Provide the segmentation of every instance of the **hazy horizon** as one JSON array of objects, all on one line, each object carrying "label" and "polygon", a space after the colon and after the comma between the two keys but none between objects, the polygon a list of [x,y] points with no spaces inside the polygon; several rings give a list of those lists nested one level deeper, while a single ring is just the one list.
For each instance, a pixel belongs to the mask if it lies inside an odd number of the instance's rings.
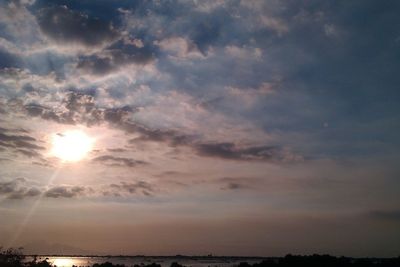
[{"label": "hazy horizon", "polygon": [[137,1],[121,0],[0,0],[0,247],[26,247],[26,252],[78,251],[119,255],[179,255],[282,256],[289,254],[325,254],[359,257],[394,257],[400,254],[400,146],[398,134],[400,127],[400,1],[355,1],[202,0]]}]

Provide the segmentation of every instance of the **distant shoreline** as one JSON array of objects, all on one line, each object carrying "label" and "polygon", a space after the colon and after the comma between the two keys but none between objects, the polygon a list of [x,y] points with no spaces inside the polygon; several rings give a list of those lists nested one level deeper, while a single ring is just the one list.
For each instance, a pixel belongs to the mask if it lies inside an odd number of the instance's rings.
[{"label": "distant shoreline", "polygon": [[24,254],[25,256],[30,257],[35,257],[33,256],[42,257],[83,257],[94,258],[98,257],[105,258],[113,258],[117,257],[122,258],[166,258],[171,259],[171,258],[194,259],[268,259],[281,258],[278,256],[267,257],[265,256],[201,256],[179,255],[164,256],[136,255],[79,255],[57,254]]}]

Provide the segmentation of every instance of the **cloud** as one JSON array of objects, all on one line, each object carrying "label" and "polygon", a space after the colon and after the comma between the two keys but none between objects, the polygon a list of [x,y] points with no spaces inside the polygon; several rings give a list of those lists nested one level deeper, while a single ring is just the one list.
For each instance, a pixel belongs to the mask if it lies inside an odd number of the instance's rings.
[{"label": "cloud", "polygon": [[237,190],[245,188],[247,188],[247,187],[239,183],[234,182],[230,182],[224,187],[220,189],[225,190]]},{"label": "cloud", "polygon": [[127,119],[128,121],[129,116],[136,112],[136,110],[135,109],[128,106],[123,106],[125,107],[118,108],[114,108],[104,109],[103,114],[104,114],[103,117],[105,121],[116,124],[123,124]]},{"label": "cloud", "polygon": [[80,186],[62,185],[55,186],[45,189],[42,187],[37,187],[32,185],[32,181],[29,181],[23,178],[18,178],[10,181],[0,182],[0,194],[6,197],[7,199],[20,200],[28,198],[37,197],[41,195],[47,198],[73,198],[82,196],[93,193],[95,192],[89,187]]},{"label": "cloud", "polygon": [[6,197],[9,199],[22,199],[26,198],[39,196],[41,193],[41,191],[37,188],[33,187],[28,189],[23,189],[16,191],[13,192]]},{"label": "cloud", "polygon": [[36,150],[42,150],[46,149],[44,147],[33,144],[26,141],[20,140],[16,140],[15,142],[14,140],[14,145],[15,143],[16,147],[22,147],[27,149]]},{"label": "cloud", "polygon": [[198,49],[204,55],[208,55],[212,47],[218,44],[218,42],[222,37],[223,29],[226,25],[219,18],[214,17],[219,15],[224,16],[227,20],[231,20],[230,16],[226,14],[226,11],[222,10],[218,10],[214,12],[203,14],[200,20],[196,21],[192,24],[190,29],[189,36]]},{"label": "cloud", "polygon": [[369,213],[369,217],[371,217],[375,219],[389,221],[393,221],[400,222],[400,210],[374,210],[376,211],[372,211]]},{"label": "cloud", "polygon": [[107,195],[121,196],[122,193],[126,192],[130,194],[138,194],[138,193],[142,194],[146,196],[151,196],[155,191],[155,189],[153,185],[147,182],[143,181],[138,181],[133,183],[127,182],[121,182],[118,184],[110,184],[108,192],[107,190],[103,192],[103,195],[109,196]]},{"label": "cloud", "polygon": [[0,147],[11,149],[15,152],[30,157],[40,157],[40,151],[45,149],[44,147],[37,144],[37,140],[33,137],[26,135],[26,130],[24,135],[11,133],[15,131],[19,134],[21,130],[8,129],[4,128],[0,128]]},{"label": "cloud", "polygon": [[[36,141],[36,139],[30,136],[22,135],[8,135],[4,133],[0,133],[0,140],[3,141],[8,142],[12,142],[16,144],[18,147],[18,144],[22,146],[26,146],[24,145],[27,144],[27,142]],[[2,128],[3,131],[9,131],[8,129]]]},{"label": "cloud", "polygon": [[131,116],[139,110],[128,106],[109,108],[98,107],[93,94],[71,90],[65,93],[63,98],[58,106],[54,106],[48,107],[40,104],[32,103],[23,104],[22,100],[18,99],[14,99],[8,102],[8,110],[14,109],[16,111],[23,110],[28,116],[39,117],[45,120],[49,120],[64,124],[85,124],[89,126],[94,125],[99,125],[104,123],[108,123],[128,133],[141,134],[135,141],[147,141],[168,142],[172,145],[177,145],[187,143],[193,138],[172,130],[167,130],[151,129],[143,125],[130,120]]},{"label": "cloud", "polygon": [[37,20],[42,32],[51,39],[55,41],[60,45],[79,44],[90,47],[102,45],[114,41],[119,35],[118,31],[114,28],[112,24],[97,18],[91,17],[81,12],[72,10],[65,6],[55,6],[44,8],[38,11]]},{"label": "cloud", "polygon": [[42,158],[37,161],[33,161],[32,164],[39,166],[45,167],[48,168],[53,167],[53,164],[51,163],[52,162],[44,158]]},{"label": "cloud", "polygon": [[204,58],[203,54],[199,51],[197,47],[194,43],[187,39],[182,37],[169,37],[171,38],[167,38],[160,41],[156,41],[156,43],[161,49],[165,51],[170,55],[179,59],[204,59]]},{"label": "cloud", "polygon": [[151,129],[139,124],[133,124],[128,122],[122,125],[122,129],[126,130],[129,132],[136,132],[141,134],[141,136],[133,139],[129,140],[129,143],[133,144],[137,142],[145,141],[160,142],[164,142],[170,144],[171,146],[188,145],[192,141],[194,137],[188,135],[180,134],[175,131],[171,130],[167,130]]},{"label": "cloud", "polygon": [[301,160],[301,157],[290,152],[282,148],[275,146],[261,146],[239,147],[233,143],[227,143],[202,143],[194,145],[193,147],[197,153],[201,156],[215,157],[223,159],[251,161],[251,160],[262,161],[267,161],[288,162]]},{"label": "cloud", "polygon": [[253,183],[259,182],[258,179],[250,178],[230,177],[224,177],[219,179],[215,182],[222,184],[221,189],[222,190],[237,190],[248,189],[253,188],[255,184]]},{"label": "cloud", "polygon": [[95,99],[93,95],[74,91],[67,91],[59,105],[55,107],[49,107],[34,103],[22,104],[22,110],[26,112],[27,115],[34,117],[40,117],[45,120],[49,120],[64,124],[85,124],[89,126],[102,124],[103,122],[118,123],[126,119],[125,117],[135,112],[135,110],[127,106],[119,108],[103,108],[95,106]]},{"label": "cloud", "polygon": [[44,196],[50,198],[71,198],[80,196],[84,195],[87,189],[85,187],[79,186],[56,186],[52,188],[51,188],[45,192],[44,191]]},{"label": "cloud", "polygon": [[0,182],[0,195],[4,196],[8,199],[20,200],[33,197],[42,196],[48,198],[72,198],[84,196],[89,195],[96,195],[94,190],[90,187],[85,186],[59,185],[53,186],[49,188],[42,187],[37,187],[35,182],[28,180],[24,178],[18,178],[8,181]]},{"label": "cloud", "polygon": [[122,148],[108,148],[107,151],[111,152],[115,153],[113,152],[117,153],[126,152],[129,150]]},{"label": "cloud", "polygon": [[177,171],[164,171],[164,172],[157,174],[156,177],[164,178],[167,177],[185,176],[186,176],[190,175],[189,174]]},{"label": "cloud", "polygon": [[129,158],[121,157],[117,157],[110,155],[105,155],[97,157],[96,157],[91,160],[94,162],[101,163],[106,165],[108,166],[127,167],[135,167],[139,165],[147,164],[146,162]]},{"label": "cloud", "polygon": [[29,197],[35,197],[41,194],[41,192],[38,188],[34,187],[29,187],[27,184],[27,180],[23,178],[18,178],[11,181],[4,182],[0,182],[0,195],[4,195],[7,199],[23,199]]},{"label": "cloud", "polygon": [[1,182],[0,185],[0,194],[7,194],[15,191],[16,187],[18,186],[18,184],[25,181],[23,178],[18,178],[13,181],[7,182]]},{"label": "cloud", "polygon": [[[164,143],[171,147],[182,146],[192,148],[195,153],[201,156],[208,157],[215,157],[230,160],[257,161],[284,162],[292,162],[302,160],[302,157],[292,152],[288,148],[277,146],[264,145],[254,146],[245,146],[239,145],[235,142],[209,142],[203,139],[199,136],[182,133],[176,130],[151,128],[145,126],[132,120],[133,115],[140,110],[129,106],[110,108],[104,108],[96,106],[95,94],[82,92],[71,90],[66,93],[60,105],[55,108],[45,107],[38,104],[28,104],[22,105],[22,108],[28,115],[65,124],[74,124],[99,125],[106,123],[129,134],[134,134],[136,137],[129,140],[129,143],[133,144],[150,141]],[[144,163],[132,159],[105,155],[93,159],[94,162],[102,162],[109,165],[116,166],[125,166],[132,167]],[[18,100],[15,105],[20,105]],[[21,153],[28,154],[21,150]]]},{"label": "cloud", "polygon": [[15,151],[21,154],[31,158],[34,157],[40,157],[40,154],[38,152],[30,150],[22,149],[16,149]]},{"label": "cloud", "polygon": [[[73,91],[68,91],[62,103],[62,107],[57,111],[35,104],[31,104],[23,105],[28,114],[32,116],[39,116],[44,119],[69,124],[85,123],[89,125],[97,124],[101,124],[106,122],[128,133],[139,134],[139,136],[130,140],[131,144],[144,141],[163,142],[171,146],[186,146],[192,148],[199,156],[216,157],[223,159],[251,161],[252,160],[278,162],[288,162],[301,160],[300,156],[293,153],[288,149],[277,146],[265,146],[267,145],[245,147],[237,145],[233,142],[227,142],[211,143],[200,140],[195,136],[180,133],[174,130],[170,130],[152,129],[131,120],[131,115],[138,111],[128,106],[117,108],[101,108],[96,106],[94,95]],[[124,166],[132,167],[144,163],[130,159],[105,155],[93,159],[94,162],[102,162],[114,166]]]},{"label": "cloud", "polygon": [[105,75],[118,70],[123,67],[127,65],[133,64],[138,65],[145,65],[151,62],[154,58],[154,52],[151,47],[146,47],[138,46],[133,43],[127,43],[123,41],[119,41],[98,53],[94,55],[80,57],[76,66],[78,70],[87,72],[88,73],[96,75]]},{"label": "cloud", "polygon": [[28,115],[34,117],[40,117],[45,120],[50,120],[55,121],[59,123],[72,124],[76,123],[74,122],[70,112],[58,112],[54,111],[50,108],[37,104],[31,103],[33,104],[27,104],[23,106],[23,107]]}]

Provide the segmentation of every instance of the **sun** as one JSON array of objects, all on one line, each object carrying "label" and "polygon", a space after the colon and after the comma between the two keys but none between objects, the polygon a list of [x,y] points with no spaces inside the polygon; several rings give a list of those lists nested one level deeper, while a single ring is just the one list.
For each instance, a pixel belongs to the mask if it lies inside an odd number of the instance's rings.
[{"label": "sun", "polygon": [[91,149],[93,145],[94,140],[82,131],[80,130],[73,130],[53,135],[52,143],[52,147],[51,154],[56,157],[64,161],[69,162],[75,162],[83,159]]}]

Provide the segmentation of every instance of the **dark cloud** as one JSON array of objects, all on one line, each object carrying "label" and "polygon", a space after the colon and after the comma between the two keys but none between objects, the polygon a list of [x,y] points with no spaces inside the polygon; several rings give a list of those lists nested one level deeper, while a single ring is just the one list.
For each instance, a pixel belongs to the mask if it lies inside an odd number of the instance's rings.
[{"label": "dark cloud", "polygon": [[18,141],[14,141],[14,143],[16,146],[17,147],[22,147],[27,149],[36,150],[42,150],[46,149],[44,147],[33,144],[26,141],[20,140],[16,140]]},{"label": "dark cloud", "polygon": [[71,91],[67,93],[67,94],[63,101],[63,102],[68,110],[75,112],[79,112],[88,113],[94,109],[95,107],[94,99],[93,95],[72,91]]},{"label": "dark cloud", "polygon": [[[117,124],[127,120],[128,116],[137,111],[133,108],[128,106],[117,108],[102,108],[95,105],[95,97],[91,94],[71,90],[66,93],[64,98],[58,107],[47,107],[34,103],[22,105],[22,108],[26,113],[28,115],[34,117],[40,117],[45,120],[49,120],[64,124],[85,124],[89,126],[94,125],[98,125],[107,122]],[[16,105],[21,105],[17,103]]]},{"label": "dark cloud", "polygon": [[22,135],[8,135],[4,133],[0,133],[0,141],[11,142],[15,143],[22,142],[27,142],[36,141],[36,139],[30,136]]},{"label": "dark cloud", "polygon": [[119,153],[128,151],[126,150],[128,149],[120,148],[110,148],[108,149],[107,150],[107,151],[112,152]]},{"label": "dark cloud", "polygon": [[54,108],[48,107],[33,103],[24,105],[23,108],[29,116],[40,117],[45,120],[51,120],[59,123],[66,124],[70,124],[85,123],[89,125],[98,123],[102,120],[103,116],[103,110],[94,107],[94,97],[90,95],[82,93],[72,91],[67,93],[64,99],[60,104],[59,109],[55,110]]},{"label": "dark cloud", "polygon": [[221,184],[221,190],[237,190],[248,189],[257,188],[257,186],[260,182],[260,179],[253,177],[223,177],[214,181],[218,184]]},{"label": "dark cloud", "polygon": [[205,143],[201,144],[197,144],[193,146],[195,150],[199,155],[204,156],[215,157],[224,159],[239,160],[249,160],[272,161],[282,161],[289,160],[279,147],[271,146],[256,146],[240,148],[233,143]]},{"label": "dark cloud", "polygon": [[36,157],[40,157],[40,154],[37,152],[32,150],[20,149],[16,149],[15,151],[26,156],[31,158]]},{"label": "dark cloud", "polygon": [[105,109],[103,112],[103,116],[104,120],[111,123],[118,124],[122,123],[128,119],[129,115],[130,115],[135,112],[136,112],[136,110],[128,106],[124,106],[126,107],[119,108],[115,108]]},{"label": "dark cloud", "polygon": [[40,27],[43,33],[60,44],[71,44],[78,43],[87,46],[97,46],[115,40],[119,34],[112,24],[97,18],[89,16],[81,12],[72,10],[65,6],[54,6],[52,7],[44,8],[38,11],[37,20]]},{"label": "dark cloud", "polygon": [[166,130],[152,129],[145,127],[145,126],[130,122],[123,123],[120,127],[128,132],[136,133],[140,133],[141,135],[140,137],[133,139],[129,141],[131,144],[142,141],[162,142],[166,142],[172,146],[186,145],[190,144],[195,137],[182,134],[172,130]]},{"label": "dark cloud", "polygon": [[91,160],[94,162],[102,163],[108,166],[115,166],[122,167],[120,166],[129,167],[135,167],[139,165],[147,164],[146,162],[138,160],[130,159],[132,158],[117,157],[110,155],[105,155],[97,157],[96,157]]},{"label": "dark cloud", "polygon": [[102,75],[107,74],[120,67],[120,66],[115,65],[112,58],[110,57],[89,56],[89,57],[80,58],[80,59],[76,67],[80,70],[83,70],[90,73],[97,75]]},{"label": "dark cloud", "polygon": [[[110,188],[113,193],[120,193],[127,192],[130,194],[135,194],[140,193],[147,196],[151,196],[155,190],[154,186],[151,184],[147,182],[143,181],[136,181],[138,182],[131,183],[125,182],[121,182],[118,184],[112,184],[111,183]],[[105,191],[106,195],[111,193],[109,192],[111,191]]]},{"label": "dark cloud", "polygon": [[5,182],[1,182],[0,185],[0,194],[7,194],[15,191],[19,183],[26,181],[22,178],[18,178],[20,179],[16,179],[13,181]]},{"label": "dark cloud", "polygon": [[153,48],[147,47],[138,47],[133,44],[126,44],[122,41],[116,43],[99,53],[95,55],[80,57],[76,67],[80,70],[83,70],[89,73],[96,75],[104,75],[119,69],[124,66],[131,64],[140,65],[144,65],[152,61],[154,57],[154,53]]},{"label": "dark cloud", "polygon": [[56,186],[52,187],[47,190],[40,189],[34,186],[29,185],[29,181],[23,178],[18,178],[13,180],[5,182],[0,182],[0,195],[4,196],[8,199],[15,199],[13,200],[35,197],[42,195],[49,198],[70,198],[82,196],[88,193],[92,193],[94,191],[90,188],[81,186],[70,186],[64,185]]},{"label": "dark cloud", "polygon": [[400,222],[400,210],[374,210],[376,211],[371,211],[369,214],[369,216],[375,219],[390,221],[393,221]]},{"label": "dark cloud", "polygon": [[185,176],[189,175],[188,174],[176,171],[166,171],[161,173],[155,176],[158,177],[162,177],[160,178],[168,177]]},{"label": "dark cloud", "polygon": [[50,108],[37,104],[25,104],[23,108],[29,116],[36,117],[40,117],[45,120],[51,120],[59,123],[68,124],[75,124],[75,122],[73,119],[72,113],[67,111],[68,112],[62,111],[55,111]]},{"label": "dark cloud", "polygon": [[57,186],[47,190],[44,194],[44,196],[50,198],[71,198],[80,196],[84,195],[87,189],[85,187],[79,186]]},{"label": "dark cloud", "polygon": [[209,47],[216,43],[218,39],[220,34],[220,30],[221,26],[214,21],[212,20],[207,20],[209,21],[204,21],[195,26],[193,31],[191,34],[191,38],[203,54],[206,54]]},{"label": "dark cloud", "polygon": [[0,140],[0,147],[2,147],[2,150],[6,150],[3,148],[8,147],[9,147],[13,148],[14,146],[15,145],[11,144],[5,142],[1,142]]},{"label": "dark cloud", "polygon": [[22,199],[26,198],[39,196],[41,193],[42,192],[38,189],[34,187],[27,189],[22,189],[13,192],[6,197],[9,199]]},{"label": "dark cloud", "polygon": [[116,2],[112,1],[100,1],[92,2],[94,1],[70,0],[59,0],[55,1],[51,0],[35,0],[34,3],[34,7],[37,9],[48,7],[55,4],[59,6],[66,5],[70,9],[83,12],[89,16],[98,18],[105,21],[112,21],[113,24],[117,25],[121,25],[121,9],[132,9],[139,5],[144,4],[140,1],[138,2],[136,1],[124,0]]},{"label": "dark cloud", "polygon": [[39,159],[39,161],[33,161],[32,164],[39,166],[45,167],[50,168],[48,167],[53,167],[53,166],[50,161],[47,160],[43,158]]},{"label": "dark cloud", "polygon": [[17,130],[1,128],[0,131],[0,147],[8,148],[13,150],[13,151],[29,157],[40,157],[40,151],[45,149],[45,148],[37,144],[37,140],[34,138],[28,135],[13,134],[12,132],[15,131],[20,134],[20,130]]},{"label": "dark cloud", "polygon": [[37,196],[41,194],[41,192],[38,188],[34,187],[28,187],[26,179],[22,178],[18,178],[11,181],[4,182],[0,182],[0,195],[4,195],[7,199],[23,199],[29,197],[33,197]]},{"label": "dark cloud", "polygon": [[247,187],[241,184],[233,182],[229,182],[227,186],[221,189],[226,190],[236,190],[240,189],[247,188]]}]

